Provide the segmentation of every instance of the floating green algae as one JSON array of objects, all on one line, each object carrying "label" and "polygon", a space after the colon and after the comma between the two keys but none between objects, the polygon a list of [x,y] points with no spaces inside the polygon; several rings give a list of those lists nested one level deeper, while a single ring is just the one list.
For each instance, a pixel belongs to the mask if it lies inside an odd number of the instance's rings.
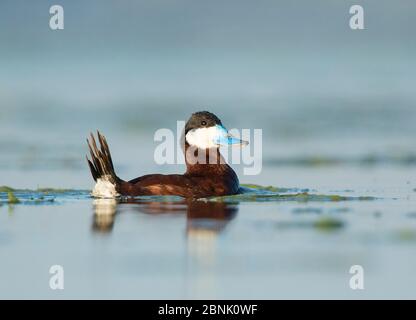
[{"label": "floating green algae", "polygon": [[321,208],[305,207],[307,208],[296,208],[292,210],[293,213],[298,214],[311,214],[311,213],[315,214],[319,214],[323,212],[323,209]]},{"label": "floating green algae", "polygon": [[90,198],[90,191],[86,190],[78,190],[58,188],[37,188],[36,190],[24,189],[20,189],[14,188],[7,186],[2,186],[0,189],[0,203],[7,204],[34,205],[46,205],[51,204],[62,201],[66,201],[72,199],[85,199]]},{"label": "floating green algae", "polygon": [[322,231],[331,231],[339,229],[344,227],[345,223],[341,220],[329,217],[324,217],[314,222],[313,226],[318,229]]},{"label": "floating green algae", "polygon": [[20,203],[20,200],[16,197],[12,191],[9,191],[8,194],[8,203],[11,204],[15,204]]},{"label": "floating green algae", "polygon": [[351,209],[349,208],[343,207],[337,208],[333,208],[326,210],[322,209],[324,208],[316,207],[300,207],[292,209],[292,212],[296,214],[321,214],[325,211],[329,213],[343,213],[351,211]]},{"label": "floating green algae", "polygon": [[309,189],[289,188],[282,187],[268,186],[263,186],[255,184],[243,184],[241,185],[243,192],[245,191],[254,192],[252,191],[268,192],[281,193],[298,191],[299,192],[307,192],[310,190]]},{"label": "floating green algae", "polygon": [[358,197],[335,195],[319,194],[314,194],[306,192],[294,193],[281,193],[283,194],[275,193],[254,193],[248,192],[234,195],[208,198],[208,200],[213,201],[236,202],[254,202],[277,201],[286,201],[309,202],[329,202],[352,201],[361,201],[374,200],[377,198],[373,197],[364,196]]},{"label": "floating green algae", "polygon": [[[292,188],[288,188],[269,186],[264,186],[253,184],[243,184],[239,194],[226,196],[210,197],[201,199],[207,201],[214,201],[231,203],[246,202],[278,202],[282,201],[307,202],[330,202],[353,201],[361,201],[374,200],[377,198],[365,196],[358,197],[333,194],[321,194],[311,193],[308,189]],[[53,202],[54,197],[62,198],[73,197],[90,197],[90,190],[79,190],[59,188],[37,188],[36,190],[24,189],[17,189],[7,186],[2,186],[0,189],[0,201],[6,197],[5,193],[11,192],[18,197],[21,203],[48,203]],[[151,198],[152,201],[157,201],[159,200]],[[149,197],[143,197],[144,200]]]},{"label": "floating green algae", "polygon": [[343,213],[351,211],[351,208],[346,207],[342,207],[340,208],[334,208],[329,210],[329,212],[334,213]]},{"label": "floating green algae", "polygon": [[15,194],[14,192],[8,192],[7,195],[7,203],[10,204],[38,204],[49,203],[54,202],[55,199],[53,197],[49,197],[39,196],[39,194],[34,195],[34,194],[29,195],[20,193],[18,198]]},{"label": "floating green algae", "polygon": [[313,221],[280,221],[274,225],[279,229],[304,229],[302,228],[309,229],[315,229],[319,231],[335,231],[341,229],[345,227],[345,222],[337,218],[326,216],[328,217],[323,217]]},{"label": "floating green algae", "polygon": [[273,186],[263,186],[256,184],[241,184],[241,188],[243,192],[243,193],[250,192],[257,192],[255,191],[262,192],[285,193],[288,192],[308,192],[309,190],[310,189],[302,188],[304,189],[296,188],[277,187]]},{"label": "floating green algae", "polygon": [[405,228],[400,230],[396,233],[396,238],[402,241],[416,241],[416,230],[414,229]]},{"label": "floating green algae", "polygon": [[35,203],[36,204],[48,203],[56,201],[54,200],[56,199],[52,197],[46,198],[42,196],[41,196],[37,198],[35,197],[31,197],[30,200],[31,201]]}]

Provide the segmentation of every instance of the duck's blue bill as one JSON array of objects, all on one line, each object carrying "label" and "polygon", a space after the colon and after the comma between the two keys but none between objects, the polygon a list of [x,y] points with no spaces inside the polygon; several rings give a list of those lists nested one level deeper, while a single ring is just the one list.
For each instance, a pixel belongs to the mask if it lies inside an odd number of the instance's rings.
[{"label": "duck's blue bill", "polygon": [[216,125],[216,136],[214,139],[214,143],[225,146],[230,145],[246,145],[249,143],[248,142],[237,138],[230,135],[226,128],[220,125]]}]

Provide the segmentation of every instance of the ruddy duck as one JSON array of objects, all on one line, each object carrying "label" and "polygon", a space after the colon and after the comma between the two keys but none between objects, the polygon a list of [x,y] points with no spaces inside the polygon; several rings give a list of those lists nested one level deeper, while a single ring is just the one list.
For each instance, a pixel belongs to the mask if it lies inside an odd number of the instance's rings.
[{"label": "ruddy duck", "polygon": [[216,115],[207,111],[195,112],[186,123],[184,132],[182,137],[184,144],[185,161],[187,169],[183,175],[177,174],[164,175],[160,174],[145,175],[126,182],[116,175],[108,145],[104,136],[97,132],[100,148],[98,148],[95,138],[91,133],[91,140],[87,140],[92,160],[87,159],[91,172],[96,184],[92,192],[93,197],[106,198],[112,198],[120,196],[165,195],[181,196],[187,198],[196,198],[237,194],[239,190],[239,180],[233,169],[226,163],[219,150],[220,145],[244,145],[248,143],[230,135]]}]

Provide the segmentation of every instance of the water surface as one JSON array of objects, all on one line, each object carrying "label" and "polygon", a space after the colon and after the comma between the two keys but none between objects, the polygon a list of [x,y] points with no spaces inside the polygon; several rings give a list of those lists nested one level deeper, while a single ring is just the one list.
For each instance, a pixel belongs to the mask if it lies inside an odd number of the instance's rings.
[{"label": "water surface", "polygon": [[[15,191],[20,203],[8,204],[7,193],[1,193],[0,222],[0,253],[2,257],[1,297],[48,298],[322,298],[415,298],[413,271],[416,263],[413,252],[416,244],[415,191],[405,181],[402,186],[392,186],[391,191],[384,188],[358,192],[337,190],[316,197],[319,191],[308,191],[310,195],[298,199],[291,197],[281,199],[284,195],[303,194],[304,190],[289,189],[273,199],[271,191],[252,189],[251,198],[232,197],[186,201],[178,197],[140,197],[133,199],[92,199],[87,191],[69,191],[49,192]],[[65,290],[55,292],[49,288],[49,267],[54,264],[63,265],[65,272]],[[365,290],[355,291],[349,288],[349,268],[357,263],[365,269]],[[252,194],[268,194],[267,200],[259,201]]]}]

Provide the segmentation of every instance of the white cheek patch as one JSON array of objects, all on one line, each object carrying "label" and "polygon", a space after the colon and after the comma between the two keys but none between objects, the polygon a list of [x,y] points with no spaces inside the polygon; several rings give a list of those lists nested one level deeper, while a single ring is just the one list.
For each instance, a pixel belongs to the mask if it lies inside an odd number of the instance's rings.
[{"label": "white cheek patch", "polygon": [[186,140],[190,145],[195,146],[201,149],[206,149],[215,147],[219,146],[213,141],[215,141],[218,135],[218,129],[214,126],[211,127],[194,129],[190,131],[186,134]]}]

